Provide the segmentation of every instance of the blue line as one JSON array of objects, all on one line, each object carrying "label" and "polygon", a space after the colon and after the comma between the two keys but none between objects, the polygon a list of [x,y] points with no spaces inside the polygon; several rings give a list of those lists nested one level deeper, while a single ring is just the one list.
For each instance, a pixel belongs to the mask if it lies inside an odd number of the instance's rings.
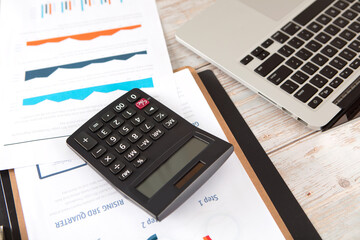
[{"label": "blue line", "polygon": [[103,0],[101,0],[101,4],[103,4]]},{"label": "blue line", "polygon": [[127,60],[131,58],[136,55],[148,54],[147,53],[147,51],[142,51],[138,52],[130,53],[127,54],[119,55],[103,58],[86,61],[75,63],[46,68],[28,71],[25,74],[25,81],[27,81],[36,78],[43,78],[48,77],[53,73],[60,68],[69,69],[82,68],[90,64],[103,63],[114,60]]},{"label": "blue line", "polygon": [[81,0],[81,8],[83,12],[84,10],[83,0]]},{"label": "blue line", "polygon": [[61,11],[64,12],[64,6],[62,1],[61,4]]},{"label": "blue line", "polygon": [[121,90],[128,91],[134,88],[153,88],[154,86],[152,78],[143,79],[131,81],[103,85],[92,87],[85,88],[56,93],[35,97],[23,99],[23,106],[35,105],[43,101],[48,100],[56,102],[60,102],[71,99],[79,100],[83,100],[89,96],[94,92],[109,93],[117,90]]},{"label": "blue line", "polygon": [[66,172],[82,167],[88,165],[85,163],[80,165],[67,169],[66,169],[62,171],[56,172],[48,175],[42,176],[40,168],[38,164],[36,165],[39,178],[39,179],[43,179],[49,177],[50,177]]},{"label": "blue line", "polygon": [[44,5],[42,3],[41,8],[41,17],[44,18]]}]

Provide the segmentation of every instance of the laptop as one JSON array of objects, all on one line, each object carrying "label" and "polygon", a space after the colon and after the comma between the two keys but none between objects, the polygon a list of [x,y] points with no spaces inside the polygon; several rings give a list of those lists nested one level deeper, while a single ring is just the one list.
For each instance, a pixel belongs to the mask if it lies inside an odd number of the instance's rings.
[{"label": "laptop", "polygon": [[219,0],[209,8],[205,10],[181,27],[176,33],[176,39],[182,44],[218,67],[229,75],[311,128],[321,130],[325,130],[334,125],[351,119],[359,115],[360,99],[360,1],[353,0]]}]

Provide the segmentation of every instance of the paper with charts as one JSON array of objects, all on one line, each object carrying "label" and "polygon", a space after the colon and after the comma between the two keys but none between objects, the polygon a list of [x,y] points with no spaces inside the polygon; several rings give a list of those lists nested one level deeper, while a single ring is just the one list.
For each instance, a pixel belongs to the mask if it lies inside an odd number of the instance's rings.
[{"label": "paper with charts", "polygon": [[[215,174],[182,205],[162,221],[158,222],[144,211],[120,194],[95,172],[74,154],[74,160],[16,169],[15,172],[29,239],[48,240],[50,235],[52,239],[84,239],[107,240],[117,239],[124,240],[224,240],[259,239],[284,239],[277,225],[256,190],[237,157],[234,153]],[[180,112],[188,121],[221,138],[226,139],[209,106],[188,70],[184,70],[176,74],[179,90],[179,98],[175,96],[181,104]]]},{"label": "paper with charts", "polygon": [[176,92],[172,78],[172,70],[155,2],[147,0],[74,0],[66,1],[52,0],[22,1],[1,0],[1,26],[2,36],[7,36],[1,40],[1,80],[3,85],[2,104],[7,109],[7,133],[2,140],[2,151],[7,153],[0,162],[0,169],[17,167],[58,160],[57,156],[63,156],[63,152],[69,151],[65,145],[65,138],[99,110],[126,91],[136,87],[142,89],[160,100],[164,97],[169,100],[166,104],[170,107],[178,104],[166,96],[173,96]]}]

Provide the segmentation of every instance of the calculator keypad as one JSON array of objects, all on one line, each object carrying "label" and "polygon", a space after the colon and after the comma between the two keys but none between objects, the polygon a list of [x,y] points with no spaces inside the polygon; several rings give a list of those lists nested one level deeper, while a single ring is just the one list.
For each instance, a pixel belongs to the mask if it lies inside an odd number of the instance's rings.
[{"label": "calculator keypad", "polygon": [[100,114],[95,115],[92,120],[90,125],[87,127],[90,132],[82,131],[76,135],[74,139],[82,148],[91,153],[94,161],[99,161],[101,165],[122,181],[128,179],[131,175],[135,175],[140,167],[150,160],[146,154],[148,149],[168,131],[172,129],[177,123],[176,117],[168,116],[166,109],[162,109],[139,93],[135,92],[131,92],[121,97],[114,105],[110,105]]}]

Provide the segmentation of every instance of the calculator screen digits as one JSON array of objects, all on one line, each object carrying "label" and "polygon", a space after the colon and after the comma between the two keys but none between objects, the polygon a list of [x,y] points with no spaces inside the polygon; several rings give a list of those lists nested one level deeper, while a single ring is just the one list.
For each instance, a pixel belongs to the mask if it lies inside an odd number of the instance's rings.
[{"label": "calculator screen digits", "polygon": [[209,145],[205,142],[197,138],[193,137],[184,145],[177,151],[164,163],[155,171],[144,180],[136,189],[147,197],[150,198],[173,177],[179,172],[199,154],[203,150]]}]

